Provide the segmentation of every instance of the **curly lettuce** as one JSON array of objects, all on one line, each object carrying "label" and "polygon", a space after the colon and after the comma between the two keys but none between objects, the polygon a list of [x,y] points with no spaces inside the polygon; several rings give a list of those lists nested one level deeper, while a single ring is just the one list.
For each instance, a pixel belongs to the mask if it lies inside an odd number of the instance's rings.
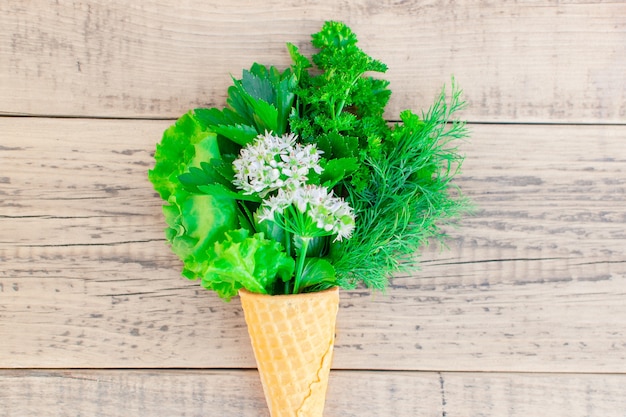
[{"label": "curly lettuce", "polygon": [[195,193],[188,191],[178,178],[192,168],[199,168],[203,161],[220,158],[216,135],[199,124],[193,113],[189,112],[176,121],[176,123],[164,132],[162,140],[157,146],[155,154],[156,163],[154,169],[150,170],[148,176],[155,189],[168,204],[163,207],[164,216],[168,226],[165,232],[166,237],[173,251],[184,263],[182,274],[189,279],[199,279],[206,257],[206,251],[217,241],[223,239],[225,232],[239,227],[238,213],[235,201],[230,198]]},{"label": "curly lettuce", "polygon": [[263,233],[257,233],[251,236],[247,229],[240,229],[227,232],[223,241],[215,243],[206,253],[206,266],[202,274],[202,286],[207,289],[216,291],[221,298],[228,300],[237,294],[240,288],[244,288],[255,293],[266,294],[271,293],[275,286],[290,280],[295,268],[295,261],[285,253],[281,244],[275,241],[266,239]]}]

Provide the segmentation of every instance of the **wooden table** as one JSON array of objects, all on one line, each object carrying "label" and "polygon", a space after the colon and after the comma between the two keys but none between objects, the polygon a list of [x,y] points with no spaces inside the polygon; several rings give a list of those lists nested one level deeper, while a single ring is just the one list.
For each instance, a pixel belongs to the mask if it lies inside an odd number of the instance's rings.
[{"label": "wooden table", "polygon": [[620,1],[446,2],[408,1],[170,1],[88,0],[82,1],[2,0],[0,10],[0,416],[268,416],[238,300],[226,303],[180,276],[180,264],[165,244],[160,203],[146,177],[163,130],[188,109],[200,106],[223,106],[230,79],[255,61],[284,67],[291,63],[284,44],[291,41],[310,54],[309,37],[326,20],[343,20],[355,30],[365,51],[388,64],[393,95],[387,117],[395,121],[401,109],[425,110],[453,74],[470,106],[462,115],[472,130],[471,140],[461,146],[467,160],[457,183],[476,204],[476,213],[450,232],[449,249],[425,248],[419,274],[393,278],[387,294],[343,290],[326,416],[626,416],[626,3]]}]

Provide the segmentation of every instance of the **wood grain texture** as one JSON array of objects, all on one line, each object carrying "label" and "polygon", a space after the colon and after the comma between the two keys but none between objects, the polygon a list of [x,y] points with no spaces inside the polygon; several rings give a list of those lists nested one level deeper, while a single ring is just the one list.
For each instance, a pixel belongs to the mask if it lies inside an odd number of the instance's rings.
[{"label": "wood grain texture", "polygon": [[[332,371],[330,379],[325,415],[339,417],[395,416],[400,417],[427,416],[506,416],[603,417],[623,416],[626,405],[626,375],[588,375],[580,374],[560,375],[496,374],[408,372]],[[85,415],[96,417],[131,416],[241,416],[245,415],[268,416],[257,372],[235,370],[179,371],[175,370],[145,371],[124,370],[106,371],[79,370],[0,371],[0,390],[3,402],[0,411],[1,417],[59,417]]]},{"label": "wood grain texture", "polygon": [[533,416],[598,416],[623,416],[626,409],[626,377],[622,375],[590,375],[568,374],[561,375],[539,374],[474,374],[442,373],[440,378],[442,398],[442,416],[514,416],[518,417]]},{"label": "wood grain texture", "polygon": [[[466,219],[461,230],[451,230],[450,249],[441,253],[434,247],[423,252],[421,272],[412,277],[395,277],[386,296],[365,291],[342,292],[334,369],[535,372],[626,372],[626,321],[625,163],[626,126],[472,125],[472,140],[462,147],[467,160],[458,184],[477,206],[476,214]],[[0,189],[0,368],[251,368],[255,366],[237,299],[228,305],[179,275],[180,264],[165,246],[159,201],[146,177],[155,144],[170,121],[0,118],[2,175]]]},{"label": "wood grain texture", "polygon": [[180,275],[181,264],[165,245],[160,201],[146,178],[156,143],[172,120],[195,106],[223,106],[230,80],[255,61],[284,67],[290,64],[285,42],[294,42],[310,53],[309,37],[328,19],[344,20],[355,30],[365,51],[388,64],[393,95],[386,117],[394,121],[405,107],[421,112],[454,74],[470,106],[462,117],[471,122],[472,138],[461,147],[466,156],[463,173],[455,183],[475,202],[476,212],[450,233],[449,248],[428,247],[421,255],[421,270],[411,276],[394,276],[386,295],[360,290],[342,292],[334,360],[326,410],[326,416],[514,416],[626,416],[626,2],[609,0],[459,1],[378,0],[159,1],[97,0],[65,2],[3,0],[0,11],[0,417],[95,416],[268,416],[238,298],[227,304]]},{"label": "wood grain texture", "polygon": [[67,2],[4,0],[0,7],[0,114],[52,115],[163,118],[176,117],[193,106],[222,106],[231,74],[237,76],[254,61],[284,67],[290,64],[284,43],[294,42],[310,53],[309,35],[319,30],[324,19],[344,20],[358,33],[363,49],[389,65],[388,77],[394,94],[386,117],[397,120],[399,111],[405,108],[420,109],[427,105],[453,74],[466,92],[470,108],[466,117],[473,121],[568,122],[623,123],[626,119],[626,19],[624,2],[563,2],[548,0],[529,3],[453,1],[302,1],[170,1],[130,2],[126,0]]}]

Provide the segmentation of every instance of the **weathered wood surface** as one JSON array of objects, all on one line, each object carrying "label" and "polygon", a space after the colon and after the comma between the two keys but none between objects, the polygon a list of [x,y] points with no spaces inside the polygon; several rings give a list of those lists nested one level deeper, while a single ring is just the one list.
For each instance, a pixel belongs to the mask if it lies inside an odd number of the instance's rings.
[{"label": "weathered wood surface", "polygon": [[254,61],[285,67],[290,63],[284,44],[291,41],[309,51],[309,35],[317,31],[324,19],[346,20],[359,36],[362,48],[389,65],[388,77],[394,92],[388,116],[395,119],[401,109],[426,107],[434,94],[453,74],[466,91],[470,109],[466,117],[474,121],[571,122],[623,122],[626,117],[626,15],[624,2],[586,2],[546,0],[529,2],[417,1],[368,0],[348,1],[191,1],[141,2],[93,0],[85,2],[64,2],[5,0],[0,3],[0,114],[54,115],[164,118],[177,117],[193,105],[223,105],[226,88],[231,82],[229,74],[238,75]]},{"label": "weathered wood surface", "polygon": [[[466,163],[460,185],[478,208],[453,235],[450,251],[427,250],[421,272],[414,277],[396,277],[388,294],[371,296],[365,291],[343,292],[339,323],[335,367],[347,369],[395,369],[465,371],[511,371],[626,372],[626,285],[626,247],[624,243],[626,224],[625,126],[556,126],[472,125],[473,139],[466,145]],[[161,203],[146,178],[154,145],[170,121],[144,121],[0,118],[0,128],[8,138],[0,152],[6,172],[1,184],[0,222],[3,269],[0,273],[3,325],[1,367],[134,367],[254,367],[238,301],[227,304],[179,276],[180,264],[164,244]]]},{"label": "weathered wood surface", "polygon": [[[526,417],[532,415],[563,417],[582,416],[622,417],[626,408],[626,377],[615,375],[587,375],[583,374],[555,375],[447,373],[332,371],[325,415],[346,417],[391,416],[499,416]],[[20,417],[27,415],[42,417],[60,417],[82,415],[100,417],[153,415],[158,416],[268,416],[258,376],[256,371],[177,371],[96,371],[82,370],[52,371],[48,370],[30,371],[5,371],[0,373],[0,388],[4,406],[0,411],[1,417]]]},{"label": "weathered wood surface", "polygon": [[358,33],[363,49],[387,63],[394,93],[387,117],[394,119],[402,108],[424,109],[453,73],[466,92],[472,139],[462,147],[467,159],[457,183],[476,204],[476,213],[450,234],[449,249],[427,248],[422,256],[422,271],[411,277],[395,277],[386,295],[343,291],[327,416],[379,415],[416,416],[625,416],[626,407],[626,3],[619,1],[448,2],[384,1],[152,2],[109,1],[61,2],[7,0],[0,3],[0,181],[0,416],[60,416],[267,415],[238,300],[228,304],[180,276],[180,263],[166,247],[159,201],[146,177],[156,142],[173,119],[196,105],[222,105],[230,77],[256,61],[282,66],[290,64],[284,42],[295,42],[309,53],[308,38],[327,19],[343,19]]}]

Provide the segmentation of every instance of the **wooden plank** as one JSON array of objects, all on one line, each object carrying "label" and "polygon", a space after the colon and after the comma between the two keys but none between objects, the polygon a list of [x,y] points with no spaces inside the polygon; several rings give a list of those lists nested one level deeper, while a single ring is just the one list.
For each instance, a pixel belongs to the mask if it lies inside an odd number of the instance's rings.
[{"label": "wooden plank", "polygon": [[[387,295],[371,295],[366,291],[343,291],[334,369],[388,369],[478,371],[626,372],[624,281],[626,277],[624,140],[626,127],[473,125],[473,140],[463,147],[467,156],[464,173],[458,183],[478,206],[476,215],[465,220],[462,229],[452,231],[451,250],[442,253],[430,248],[423,255],[423,270],[414,277],[396,276]],[[179,276],[180,265],[164,244],[160,203],[146,178],[154,145],[169,122],[105,120],[0,118],[0,126],[5,136],[0,153],[2,168],[0,213],[0,368],[184,367],[217,368],[255,367],[237,299],[227,304]]]},{"label": "wooden plank", "polygon": [[[397,279],[388,295],[371,297],[364,292],[343,292],[338,322],[336,352],[333,366],[338,369],[379,369],[537,371],[624,372],[624,280],[626,276],[623,265],[602,261],[590,268],[571,264],[572,271],[555,262],[491,260],[461,260],[470,270],[465,273],[455,266],[434,268],[427,266],[428,276],[415,279]],[[42,256],[16,260],[2,273],[0,366],[9,368],[116,367],[255,367],[238,300],[226,304],[179,277],[175,269],[156,266],[161,258],[148,261],[134,259],[133,246],[118,248],[118,252],[97,250],[81,256],[71,252],[44,252]],[[540,278],[533,276],[523,284],[518,283],[529,269],[538,271]],[[544,276],[550,270],[560,271],[566,278],[554,279]],[[501,274],[505,269],[513,269],[514,276]],[[472,263],[488,265],[482,271]]]},{"label": "wooden plank", "polygon": [[421,111],[453,74],[464,89],[470,106],[466,118],[475,121],[580,122],[624,123],[626,114],[626,15],[623,3],[587,2],[572,4],[550,0],[529,3],[501,2],[489,5],[470,1],[426,3],[419,1],[294,1],[286,3],[279,0],[260,2],[240,0],[225,3],[217,0],[200,2],[96,0],[77,3],[7,0],[0,3],[0,38],[4,47],[0,49],[0,114],[63,115],[130,117],[176,117],[195,106],[223,106],[227,86],[231,84],[230,73],[236,76],[255,61],[284,67],[290,64],[284,43],[293,41],[309,53],[309,35],[319,30],[324,19],[345,20],[356,32],[365,51],[389,64],[388,78],[394,93],[387,116],[396,119],[400,110],[410,108]]},{"label": "wooden plank", "polygon": [[[230,416],[269,416],[257,371],[230,370],[226,371],[179,371],[175,370],[145,371],[73,371],[0,371],[3,405],[0,409],[0,416],[32,417],[87,415],[97,417],[126,415],[139,416],[197,416],[201,415]],[[418,415],[431,415],[441,404],[437,375],[388,372],[339,372],[333,371],[330,378],[325,415],[341,416]]]},{"label": "wooden plank", "polygon": [[[530,415],[622,417],[626,406],[626,375],[577,375],[460,373],[345,371],[331,371],[325,414],[338,417],[359,416],[494,416],[501,415],[525,417]],[[269,416],[256,371],[225,370],[186,371],[180,370],[142,371],[124,370],[111,371],[93,370],[80,371],[76,370],[52,371],[46,370],[8,371],[0,371],[0,390],[3,402],[0,411],[1,417],[57,417],[83,415],[98,417],[128,415],[148,417],[170,415],[184,416],[199,415],[241,416],[246,415]]]},{"label": "wooden plank", "polygon": [[537,374],[450,374],[443,373],[440,380],[443,399],[442,416],[509,416],[514,417],[537,416],[623,416],[626,409],[626,377],[622,375],[589,375],[571,374],[559,375]]}]

